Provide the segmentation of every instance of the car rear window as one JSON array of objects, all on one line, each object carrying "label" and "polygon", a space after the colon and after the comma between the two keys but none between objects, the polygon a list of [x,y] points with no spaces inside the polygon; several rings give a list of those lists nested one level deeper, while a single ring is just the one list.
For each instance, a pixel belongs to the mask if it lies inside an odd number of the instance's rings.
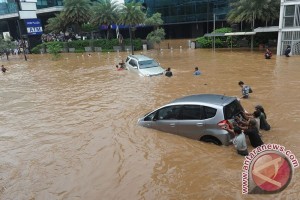
[{"label": "car rear window", "polygon": [[234,100],[234,101],[224,107],[224,118],[227,119],[232,119],[236,116],[241,112],[243,111],[243,109],[241,105],[238,100]]}]

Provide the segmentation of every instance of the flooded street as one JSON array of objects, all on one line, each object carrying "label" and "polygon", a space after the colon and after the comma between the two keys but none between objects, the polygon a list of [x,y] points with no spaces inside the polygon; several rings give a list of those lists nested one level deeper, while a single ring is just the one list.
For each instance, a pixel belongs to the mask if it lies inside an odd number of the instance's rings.
[{"label": "flooded street", "polygon": [[[269,195],[243,195],[241,186],[243,157],[236,154],[233,146],[217,146],[138,126],[137,119],[152,110],[182,96],[203,93],[213,93],[234,96],[242,96],[237,82],[241,80],[254,89],[250,99],[240,101],[245,109],[252,112],[256,104],[264,105],[272,130],[262,133],[264,143],[278,143],[289,149],[300,159],[300,102],[300,57],[294,56],[288,58],[274,55],[271,60],[264,60],[263,51],[235,50],[226,49],[222,50],[174,48],[173,50],[165,49],[160,52],[153,50],[142,53],[156,59],[164,68],[171,67],[174,76],[170,78],[164,76],[147,78],[138,76],[127,71],[116,71],[115,65],[127,57],[128,52],[116,53],[92,53],[91,58],[84,54],[66,54],[58,61],[52,61],[50,55],[28,55],[29,59],[26,63],[22,57],[11,57],[10,61],[0,60],[9,69],[5,74],[1,74],[0,101],[0,200],[50,200],[59,199],[82,200],[127,200],[144,199],[148,200],[193,199],[300,199],[300,169],[296,169],[290,185],[279,194]],[[191,75],[197,65],[202,73],[201,77]],[[248,145],[250,152],[252,147]]]}]

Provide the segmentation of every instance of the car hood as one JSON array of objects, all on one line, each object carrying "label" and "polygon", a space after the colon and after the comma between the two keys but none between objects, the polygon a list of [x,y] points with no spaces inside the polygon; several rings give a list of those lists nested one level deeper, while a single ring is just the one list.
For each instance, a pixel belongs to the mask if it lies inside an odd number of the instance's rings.
[{"label": "car hood", "polygon": [[163,68],[159,67],[153,67],[149,68],[139,69],[140,73],[144,76],[149,76],[162,75],[165,70]]}]

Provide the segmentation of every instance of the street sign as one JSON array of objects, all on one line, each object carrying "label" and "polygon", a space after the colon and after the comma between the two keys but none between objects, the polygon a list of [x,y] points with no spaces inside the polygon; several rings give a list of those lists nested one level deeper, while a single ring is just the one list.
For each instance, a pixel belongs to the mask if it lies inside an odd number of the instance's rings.
[{"label": "street sign", "polygon": [[42,25],[41,24],[40,19],[25,19],[25,24],[27,28],[27,31],[28,35],[39,35],[43,33]]}]

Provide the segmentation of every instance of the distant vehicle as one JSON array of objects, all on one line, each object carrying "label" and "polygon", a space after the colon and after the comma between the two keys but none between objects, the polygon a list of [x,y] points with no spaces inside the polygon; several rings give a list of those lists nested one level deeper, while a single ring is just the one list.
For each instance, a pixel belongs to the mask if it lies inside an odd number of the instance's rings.
[{"label": "distant vehicle", "polygon": [[126,68],[130,71],[132,71],[140,75],[141,76],[152,76],[163,75],[163,74],[165,70],[153,59],[143,55],[129,55],[126,60],[125,62]]},{"label": "distant vehicle", "polygon": [[223,129],[226,126],[230,126],[235,117],[239,115],[244,110],[236,97],[231,97],[222,95],[210,94],[198,94],[177,99],[172,102],[161,107],[147,114],[138,120],[138,124],[145,127],[155,129],[166,132],[175,134],[202,141],[209,142],[219,145],[230,145],[231,136],[227,131]]}]

